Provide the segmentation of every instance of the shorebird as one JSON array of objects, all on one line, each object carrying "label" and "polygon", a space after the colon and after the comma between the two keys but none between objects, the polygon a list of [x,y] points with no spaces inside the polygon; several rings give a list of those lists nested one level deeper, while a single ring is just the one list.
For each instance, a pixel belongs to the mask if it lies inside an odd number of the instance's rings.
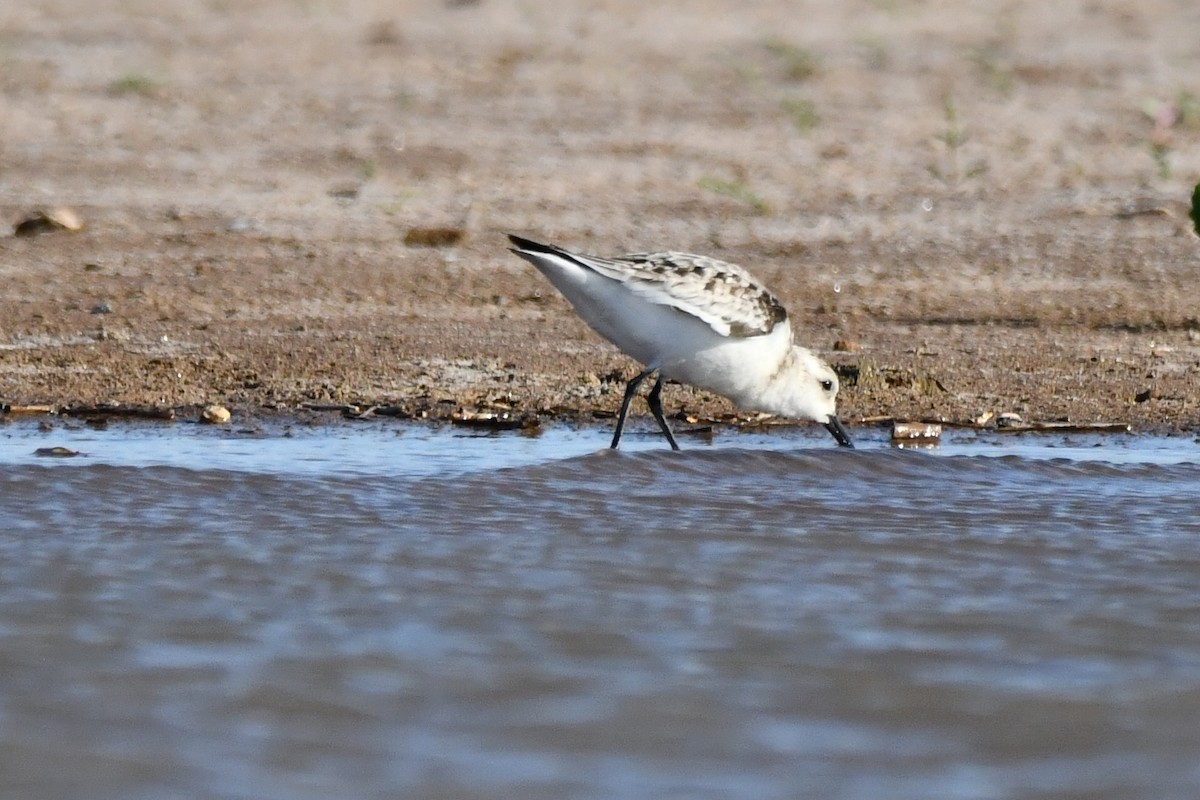
[{"label": "shorebird", "polygon": [[610,448],[618,448],[630,404],[643,380],[658,373],[647,399],[652,414],[673,449],[680,449],[662,411],[661,392],[665,377],[725,396],[741,408],[822,423],[841,446],[854,447],[836,414],[837,376],[830,366],[811,351],[794,343],[787,311],[777,298],[742,267],[708,257],[675,252],[639,253],[610,258],[583,255],[509,234],[513,252],[536,267],[568,300],[592,328],[645,368],[627,383]]}]

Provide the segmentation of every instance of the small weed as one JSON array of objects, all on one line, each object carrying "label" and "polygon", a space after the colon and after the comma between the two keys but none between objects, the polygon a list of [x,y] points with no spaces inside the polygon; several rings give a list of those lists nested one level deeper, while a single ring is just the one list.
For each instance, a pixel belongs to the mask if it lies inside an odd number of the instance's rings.
[{"label": "small weed", "polygon": [[759,69],[751,65],[743,63],[732,63],[731,68],[741,82],[745,84],[749,87],[757,89],[763,82],[763,78]]},{"label": "small weed", "polygon": [[957,154],[958,149],[965,143],[967,136],[958,118],[956,104],[952,96],[947,96],[944,101],[944,115],[946,127],[940,138],[947,147],[953,154]]},{"label": "small weed", "polygon": [[360,179],[364,182],[369,181],[376,176],[378,167],[376,161],[372,158],[365,158],[360,162],[358,171]]},{"label": "small weed", "polygon": [[1172,174],[1171,158],[1173,141],[1173,128],[1186,122],[1184,107],[1180,104],[1168,101],[1162,102],[1151,98],[1143,105],[1143,112],[1149,119],[1153,126],[1148,138],[1149,152],[1156,166],[1158,177],[1163,180],[1169,180]]},{"label": "small weed", "polygon": [[115,95],[128,95],[132,94],[145,97],[157,96],[163,90],[163,83],[158,79],[142,73],[128,73],[111,82],[108,87],[109,93]]},{"label": "small weed", "polygon": [[794,125],[798,131],[805,133],[812,130],[818,126],[821,120],[814,103],[806,99],[795,97],[788,97],[781,102],[784,110],[791,118]]},{"label": "small weed", "polygon": [[954,98],[948,95],[944,102],[945,130],[937,137],[945,146],[948,160],[947,169],[944,170],[936,164],[930,165],[929,172],[940,180],[950,184],[956,184],[965,178],[972,178],[986,172],[988,168],[986,161],[982,160],[973,161],[963,170],[961,163],[960,150],[968,139],[965,129],[960,123]]},{"label": "small weed", "polygon": [[1158,177],[1163,180],[1169,180],[1172,175],[1172,167],[1170,158],[1171,154],[1171,149],[1169,143],[1162,141],[1156,140],[1152,138],[1150,145],[1150,154],[1156,166]]},{"label": "small weed", "polygon": [[420,192],[416,188],[406,187],[397,191],[390,200],[382,203],[379,207],[382,212],[388,216],[392,216],[402,212],[414,200],[420,196]]},{"label": "small weed", "polygon": [[943,131],[937,138],[945,145],[948,161],[948,170],[944,171],[935,164],[930,166],[929,171],[936,177],[948,183],[957,183],[961,177],[959,151],[967,138],[966,133],[959,121],[956,105],[953,97],[948,95],[945,99],[943,108],[945,127]]},{"label": "small weed", "polygon": [[748,205],[756,215],[764,215],[770,212],[769,205],[742,182],[728,181],[708,176],[701,178],[698,182],[699,187],[717,194],[733,198]]},{"label": "small weed", "polygon": [[1176,99],[1176,105],[1179,115],[1179,124],[1186,129],[1195,130],[1200,130],[1200,97],[1187,90],[1181,90]]},{"label": "small weed", "polygon": [[771,39],[765,45],[766,49],[782,61],[784,77],[788,80],[798,82],[807,80],[817,75],[821,70],[821,59],[811,51],[780,39]]},{"label": "small weed", "polygon": [[411,109],[418,98],[415,93],[405,88],[400,88],[395,91],[392,97],[392,102],[395,108],[400,111],[407,111]]},{"label": "small weed", "polygon": [[1011,64],[1001,58],[993,48],[976,48],[970,52],[969,57],[978,70],[991,86],[995,90],[1005,97],[1011,95],[1016,86],[1017,80],[1017,75]]}]

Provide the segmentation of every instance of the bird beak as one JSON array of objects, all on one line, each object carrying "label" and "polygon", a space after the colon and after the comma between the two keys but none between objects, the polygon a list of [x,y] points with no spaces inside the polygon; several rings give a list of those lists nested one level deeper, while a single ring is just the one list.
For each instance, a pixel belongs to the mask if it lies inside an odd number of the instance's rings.
[{"label": "bird beak", "polygon": [[828,416],[827,421],[824,426],[833,436],[840,446],[851,448],[854,447],[845,429],[836,415],[832,414]]}]

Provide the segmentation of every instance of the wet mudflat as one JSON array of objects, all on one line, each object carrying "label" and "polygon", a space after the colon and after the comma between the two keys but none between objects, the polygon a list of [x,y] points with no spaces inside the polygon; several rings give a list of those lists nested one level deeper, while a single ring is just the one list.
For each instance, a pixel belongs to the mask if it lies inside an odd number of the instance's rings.
[{"label": "wet mudflat", "polygon": [[[261,432],[254,437],[200,427],[3,428],[0,506],[0,795],[43,797],[667,797],[994,798],[1015,797],[1186,798],[1200,785],[1194,724],[1200,712],[1200,457],[1191,438],[949,435],[938,453],[891,450],[880,432],[859,429],[860,451],[833,448],[822,430],[748,436],[723,431],[676,454],[636,430],[621,453],[604,452],[605,431],[554,427],[540,435],[458,436],[454,431],[386,423],[361,427]],[[32,455],[50,445],[87,453],[70,459]]]}]

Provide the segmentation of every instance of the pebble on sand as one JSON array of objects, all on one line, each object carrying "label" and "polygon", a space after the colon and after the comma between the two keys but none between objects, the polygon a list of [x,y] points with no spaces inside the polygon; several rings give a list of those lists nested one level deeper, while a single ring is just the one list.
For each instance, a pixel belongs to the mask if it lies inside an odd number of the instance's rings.
[{"label": "pebble on sand", "polygon": [[42,233],[54,231],[69,231],[74,232],[82,229],[83,223],[77,214],[69,208],[63,207],[59,207],[46,210],[37,210],[18,222],[14,227],[14,236],[32,236]]},{"label": "pebble on sand", "polygon": [[204,407],[201,413],[200,422],[206,424],[224,424],[229,422],[231,418],[231,413],[226,407],[216,404],[211,404]]}]

